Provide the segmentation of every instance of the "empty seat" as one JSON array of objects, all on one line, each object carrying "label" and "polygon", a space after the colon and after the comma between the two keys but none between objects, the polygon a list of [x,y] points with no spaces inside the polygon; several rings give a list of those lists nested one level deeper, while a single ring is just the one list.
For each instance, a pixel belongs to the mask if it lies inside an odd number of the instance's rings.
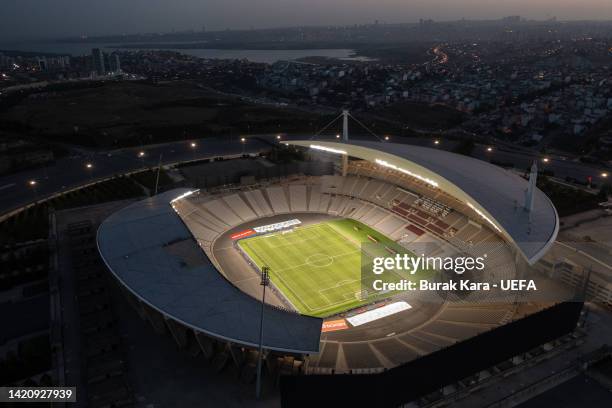
[{"label": "empty seat", "polygon": [[275,213],[286,213],[290,212],[289,206],[285,192],[284,188],[281,186],[277,186],[275,187],[268,187],[266,190],[271,206]]},{"label": "empty seat", "polygon": [[257,212],[259,216],[269,216],[273,214],[273,212],[270,206],[260,190],[256,190],[250,191],[245,192],[245,196],[253,209]]},{"label": "empty seat", "polygon": [[219,199],[206,202],[203,206],[212,214],[213,214],[227,224],[231,226],[238,225],[242,220],[233,212],[230,209],[223,200]]},{"label": "empty seat", "polygon": [[320,186],[316,185],[311,188],[310,193],[310,198],[308,208],[309,211],[319,211],[319,206],[321,198],[320,191]]},{"label": "empty seat", "polygon": [[290,207],[292,211],[297,211],[302,212],[307,211],[307,207],[306,186],[304,185],[290,185],[289,187]]},{"label": "empty seat", "polygon": [[237,194],[233,194],[222,198],[226,203],[243,221],[251,220],[256,218],[256,216],[252,209],[248,207],[248,206],[241,197]]},{"label": "empty seat", "polygon": [[392,215],[388,215],[376,225],[376,229],[388,236],[403,226],[406,222],[398,216]]},{"label": "empty seat", "polygon": [[330,195],[326,194],[321,194],[321,198],[319,204],[319,211],[322,212],[327,213],[330,201]]}]

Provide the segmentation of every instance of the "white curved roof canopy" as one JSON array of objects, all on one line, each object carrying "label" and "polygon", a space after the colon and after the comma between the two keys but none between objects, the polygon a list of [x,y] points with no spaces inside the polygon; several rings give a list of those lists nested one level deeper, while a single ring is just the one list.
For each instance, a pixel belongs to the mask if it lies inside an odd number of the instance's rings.
[{"label": "white curved roof canopy", "polygon": [[312,140],[286,141],[285,144],[308,147],[314,144],[324,148],[346,152],[349,156],[373,162],[382,160],[388,165],[397,167],[433,182],[443,191],[451,195],[471,207],[482,219],[482,223],[498,231],[508,242],[513,242],[528,262],[532,264],[538,261],[547,251],[556,239],[559,227],[559,222],[556,210],[547,196],[537,188],[534,194],[534,204],[531,213],[524,209],[525,193],[529,183],[516,174],[484,161],[442,150],[410,145],[374,142],[352,141],[347,143]]},{"label": "white curved roof canopy", "polygon": [[[189,189],[175,189],[127,206],[107,218],[99,227],[97,239],[98,249],[105,263],[116,278],[136,297],[165,316],[193,329],[221,339],[256,348],[259,342],[260,301],[247,295],[224,278],[206,256],[171,205],[172,200],[185,196]],[[322,319],[295,314],[266,305],[265,326],[263,344],[265,349],[301,353],[317,353],[319,349]]]}]

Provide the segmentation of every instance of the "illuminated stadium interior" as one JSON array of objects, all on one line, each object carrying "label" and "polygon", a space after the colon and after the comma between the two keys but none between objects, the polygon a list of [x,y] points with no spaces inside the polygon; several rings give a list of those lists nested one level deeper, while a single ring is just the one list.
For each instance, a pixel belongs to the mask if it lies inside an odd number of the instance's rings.
[{"label": "illuminated stadium interior", "polygon": [[[557,235],[559,217],[547,197],[538,190],[532,192],[532,211],[525,210],[527,182],[489,164],[432,149],[368,142],[335,143],[300,141],[288,143],[306,149],[313,159],[336,160],[343,156],[336,175],[317,176],[297,175],[289,178],[211,192],[175,189],[116,213],[101,225],[98,240],[101,254],[112,272],[137,299],[196,333],[249,346],[257,345],[258,305],[261,298],[259,268],[269,266],[272,286],[267,298],[265,349],[308,355],[306,372],[321,373],[362,369],[377,370],[393,367],[506,323],[529,311],[516,303],[516,293],[493,290],[489,292],[475,291],[459,297],[449,292],[440,297],[389,292],[382,296],[364,291],[360,267],[374,254],[362,255],[361,246],[373,241],[398,253],[454,257],[467,254],[487,257],[487,266],[483,274],[492,279],[514,278],[519,267],[537,262]],[[120,250],[114,240],[131,240],[126,249]],[[135,234],[142,234],[145,242],[136,241]],[[427,276],[431,271],[419,271],[417,277]],[[156,272],[143,272],[151,266]]]},{"label": "illuminated stadium interior", "polygon": [[[386,236],[359,222],[351,219],[337,219],[304,227],[299,227],[241,239],[237,244],[253,264],[260,268],[267,265],[270,269],[272,282],[294,309],[304,314],[320,317],[326,317],[392,296],[392,292],[381,296],[362,288],[372,286],[370,282],[362,282],[362,269],[368,270],[372,257],[389,255],[386,248],[392,249],[394,253],[412,253]],[[416,279],[422,277],[422,273],[411,275],[396,271],[394,275],[394,282],[403,279]],[[367,253],[362,250],[362,243],[375,242],[381,244]],[[363,274],[370,281],[376,277],[372,274]]]}]

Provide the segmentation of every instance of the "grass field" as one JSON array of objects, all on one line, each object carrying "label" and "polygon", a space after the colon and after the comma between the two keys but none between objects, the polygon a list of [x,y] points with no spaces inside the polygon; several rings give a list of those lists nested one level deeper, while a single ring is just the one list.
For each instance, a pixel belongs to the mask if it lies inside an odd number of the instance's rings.
[{"label": "grass field", "polygon": [[[280,232],[239,240],[239,246],[260,268],[264,265],[270,267],[271,282],[284,294],[300,313],[320,317],[327,317],[379,299],[383,295],[369,292],[363,297],[362,284],[371,286],[369,281],[375,279],[375,274],[365,273],[362,283],[362,266],[369,267],[368,263],[373,257],[390,255],[385,246],[401,253],[409,252],[382,234],[354,220],[342,219],[297,228],[289,232]],[[372,243],[368,235],[376,240],[380,245],[367,245],[369,254],[362,254],[362,243]],[[416,276],[404,276],[394,273],[390,280],[413,279]]]}]

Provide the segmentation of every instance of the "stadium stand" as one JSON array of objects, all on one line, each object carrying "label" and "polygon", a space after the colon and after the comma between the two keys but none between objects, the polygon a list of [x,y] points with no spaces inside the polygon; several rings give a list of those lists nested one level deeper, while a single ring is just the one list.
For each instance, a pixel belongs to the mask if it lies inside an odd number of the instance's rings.
[{"label": "stadium stand", "polygon": [[319,204],[319,212],[327,213],[328,211],[329,206],[330,202],[330,198],[331,198],[329,194],[322,194],[321,197]]},{"label": "stadium stand", "polygon": [[[213,200],[195,196],[177,203],[176,208],[188,223],[197,239],[209,242],[231,227],[241,222],[275,214],[310,211],[356,219],[388,236],[415,253],[425,253],[431,256],[455,256],[467,253],[477,256],[487,253],[489,258],[487,268],[498,277],[512,276],[515,272],[513,256],[500,238],[489,229],[443,202],[444,197],[437,193],[436,199],[424,197],[427,187],[415,188],[415,181],[405,178],[401,186],[371,176],[380,174],[361,168],[358,175],[298,178],[282,184],[264,186],[238,194],[232,193]],[[436,317],[420,327],[374,343],[354,344],[327,342],[323,336],[321,353],[310,358],[308,370],[313,373],[337,370],[339,365],[348,370],[382,370],[451,345],[460,340],[486,331],[512,318],[514,311],[512,295],[494,294],[505,303],[486,304],[487,295],[480,293],[467,298],[465,303],[445,304]],[[388,180],[396,180],[395,175]]]},{"label": "stadium stand", "polygon": [[214,199],[198,196],[177,203],[177,208],[194,226],[194,235],[205,246],[230,227],[258,217],[295,212],[309,211],[354,218],[380,231],[412,251],[420,253],[424,251],[433,256],[452,256],[462,253],[478,256],[488,254],[490,267],[501,277],[513,275],[512,257],[500,238],[486,227],[437,200],[421,196],[409,189],[414,183],[401,187],[382,180],[371,180],[372,171],[365,172],[361,169],[361,175],[309,177],[297,177],[283,185],[270,185],[239,194],[233,193]]},{"label": "stadium stand", "polygon": [[319,207],[321,199],[320,189],[320,185],[313,185],[310,191],[310,198],[308,206],[308,210],[312,212],[315,211],[313,212],[319,211]]},{"label": "stadium stand", "polygon": [[388,215],[376,225],[376,229],[382,232],[388,236],[392,236],[392,234],[406,225],[406,221],[394,215]]},{"label": "stadium stand", "polygon": [[[414,189],[415,181],[404,179],[401,185],[391,182],[397,176],[375,179],[370,177],[382,175],[361,169],[361,174],[350,174],[345,178],[338,176],[327,176],[295,179],[283,184],[265,184],[251,187],[248,191],[218,191],[213,196],[203,192],[175,202],[173,206],[205,252],[211,251],[211,243],[228,230],[245,222],[272,215],[306,211],[341,216],[358,220],[379,231],[414,252],[440,256],[487,253],[489,257],[487,268],[498,277],[514,276],[514,257],[501,239],[489,229],[449,205],[442,194],[436,193],[434,199],[425,199],[421,193],[430,193],[424,185]],[[514,299],[510,294],[505,297],[495,293],[499,302],[487,304],[487,295],[481,293],[467,298],[464,303],[445,303],[435,317],[416,328],[396,327],[396,334],[388,338],[357,344],[329,341],[324,334],[321,340],[321,353],[310,356],[306,373],[352,372],[375,372],[387,369],[452,345],[461,340],[487,331],[514,318]]]},{"label": "stadium stand", "polygon": [[248,221],[257,218],[256,214],[252,211],[242,199],[239,194],[233,194],[228,196],[223,197],[223,199],[230,208],[235,213],[240,217],[242,221]]},{"label": "stadium stand", "polygon": [[284,188],[281,186],[274,187],[269,187],[265,190],[267,193],[272,208],[276,214],[285,213],[290,212],[289,206],[285,192]]},{"label": "stadium stand", "polygon": [[252,208],[254,208],[257,213],[260,217],[264,217],[271,216],[273,212],[270,206],[264,197],[261,190],[257,190],[245,192],[245,195],[250,203]]},{"label": "stadium stand", "polygon": [[238,225],[242,220],[234,213],[230,209],[221,199],[204,202],[204,206],[210,213],[230,226]]},{"label": "stadium stand", "polygon": [[307,185],[290,185],[289,187],[290,205],[291,211],[298,212],[303,212],[307,211]]}]

